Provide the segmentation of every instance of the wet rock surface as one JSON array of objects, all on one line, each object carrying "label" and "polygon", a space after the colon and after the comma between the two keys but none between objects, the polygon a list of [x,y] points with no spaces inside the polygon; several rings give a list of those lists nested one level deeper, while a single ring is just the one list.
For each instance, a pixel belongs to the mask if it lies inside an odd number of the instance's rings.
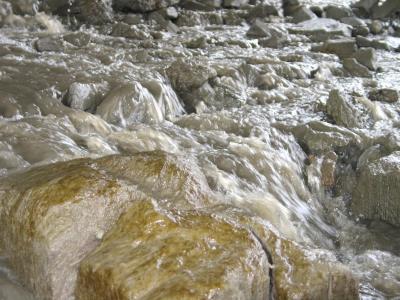
[{"label": "wet rock surface", "polygon": [[386,156],[371,162],[360,169],[360,176],[357,185],[353,193],[353,198],[352,207],[354,212],[363,218],[372,219],[379,219],[397,226],[400,224],[400,214],[398,192],[396,189],[399,185],[399,171],[400,173],[399,159],[400,153],[397,151],[388,156]]},{"label": "wet rock surface", "polygon": [[398,180],[399,176],[400,126],[399,78],[400,56],[398,1],[359,0],[355,1],[304,0],[236,1],[211,0],[111,1],[0,0],[0,299],[25,299],[300,299],[395,299],[400,296],[400,282],[396,265],[400,256]]}]

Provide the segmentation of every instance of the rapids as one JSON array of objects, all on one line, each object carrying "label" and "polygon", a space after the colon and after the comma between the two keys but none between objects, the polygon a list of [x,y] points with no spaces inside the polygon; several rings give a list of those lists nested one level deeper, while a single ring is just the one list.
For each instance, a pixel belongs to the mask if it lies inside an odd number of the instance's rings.
[{"label": "rapids", "polygon": [[[393,103],[369,100],[367,91],[373,87],[398,89],[400,82],[400,53],[381,49],[375,50],[379,69],[368,78],[345,75],[339,58],[333,54],[310,51],[311,39],[305,35],[292,33],[293,24],[281,17],[273,16],[269,20],[289,38],[284,46],[271,48],[261,47],[256,38],[245,36],[251,26],[228,10],[199,21],[187,12],[186,20],[178,19],[179,31],[160,29],[159,24],[145,20],[141,14],[115,14],[115,24],[81,25],[69,10],[63,19],[44,12],[25,17],[13,15],[0,30],[0,180],[24,169],[79,158],[97,158],[113,154],[130,154],[158,150],[186,157],[205,178],[216,200],[250,212],[270,223],[282,236],[299,244],[313,253],[347,265],[360,281],[359,291],[361,299],[400,299],[400,233],[397,227],[379,220],[365,220],[352,212],[350,204],[358,170],[374,154],[379,143],[393,152],[400,149],[400,101]],[[353,126],[335,120],[325,111],[333,89],[359,98],[350,117],[361,121]],[[34,299],[22,286],[0,251],[0,300]],[[304,4],[318,6],[330,4],[339,5],[339,1],[307,0]],[[400,38],[391,37],[385,40],[398,47]],[[123,20],[137,25],[125,27]],[[340,4],[349,5],[352,1],[342,0]],[[280,9],[280,1],[270,1]]]}]

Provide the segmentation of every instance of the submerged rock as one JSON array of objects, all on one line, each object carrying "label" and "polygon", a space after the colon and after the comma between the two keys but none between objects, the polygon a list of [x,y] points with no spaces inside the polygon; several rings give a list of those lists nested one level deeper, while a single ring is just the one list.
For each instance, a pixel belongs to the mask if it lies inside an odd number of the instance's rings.
[{"label": "submerged rock", "polygon": [[81,110],[85,111],[94,112],[97,106],[102,100],[104,96],[107,85],[105,84],[91,84],[77,83],[73,83],[69,88],[63,99],[63,103],[68,106],[72,108]]},{"label": "submerged rock", "polygon": [[353,211],[356,215],[366,219],[381,220],[396,226],[400,226],[400,203],[399,199],[400,175],[400,152],[395,152],[390,155],[383,157],[373,161],[361,168],[357,184],[353,192],[352,204],[351,205]]},{"label": "submerged rock", "polygon": [[109,123],[125,127],[135,123],[157,123],[162,121],[169,117],[173,117],[182,113],[183,110],[180,105],[179,101],[176,96],[172,91],[168,91],[168,87],[161,83],[153,82],[148,83],[148,88],[137,82],[132,83],[119,86],[110,91],[101,103],[96,109],[96,113]]}]

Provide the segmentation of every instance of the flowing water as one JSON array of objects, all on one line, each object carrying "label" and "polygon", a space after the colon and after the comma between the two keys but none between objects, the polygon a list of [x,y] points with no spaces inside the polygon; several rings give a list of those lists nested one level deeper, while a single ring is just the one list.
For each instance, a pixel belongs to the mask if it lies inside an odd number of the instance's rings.
[{"label": "flowing water", "polygon": [[[310,154],[295,132],[305,124],[325,124],[327,131],[331,130],[329,121],[320,108],[326,103],[330,90],[340,88],[365,96],[365,89],[375,81],[380,86],[397,88],[400,75],[400,53],[378,50],[378,62],[384,71],[372,79],[333,76],[332,72],[340,63],[337,56],[310,52],[308,45],[302,37],[284,49],[258,48],[253,40],[244,38],[249,25],[182,27],[180,34],[163,33],[158,39],[151,38],[138,41],[109,35],[112,25],[103,25],[96,28],[85,26],[76,31],[41,12],[20,26],[4,27],[0,30],[0,172],[2,177],[23,168],[82,157],[98,157],[118,153],[130,154],[144,151],[161,150],[186,156],[203,172],[215,196],[222,201],[249,210],[273,224],[283,236],[350,266],[352,270],[361,280],[360,291],[363,299],[400,299],[400,233],[395,227],[379,222],[362,222],[350,214],[348,193],[335,193],[324,185],[320,169],[325,157]],[[206,92],[208,87],[184,100],[172,87],[164,69],[178,58],[207,64],[218,72],[213,82],[213,93]],[[400,105],[379,103],[369,108],[374,117],[373,126],[347,131],[367,143],[398,131],[400,119]],[[30,299],[23,290],[10,283],[18,281],[0,260],[0,288],[17,294],[6,299]],[[73,109],[65,106],[68,89],[70,99],[79,98],[82,93],[92,93],[95,101],[82,109]],[[54,51],[37,52],[35,40],[53,36]],[[85,46],[78,47],[64,41],[71,32],[79,39],[91,39]],[[198,38],[207,39],[207,46],[199,48],[181,47]],[[351,154],[343,152],[341,168],[351,168]],[[266,89],[259,89],[258,74],[265,74]],[[316,148],[326,149],[324,137],[316,141]],[[133,107],[123,105],[123,99],[134,99]],[[309,0],[310,4],[324,4],[329,1]],[[310,78],[309,74],[318,68],[317,76]],[[286,23],[277,23],[282,27],[293,26]],[[78,87],[74,92],[73,83]]]}]

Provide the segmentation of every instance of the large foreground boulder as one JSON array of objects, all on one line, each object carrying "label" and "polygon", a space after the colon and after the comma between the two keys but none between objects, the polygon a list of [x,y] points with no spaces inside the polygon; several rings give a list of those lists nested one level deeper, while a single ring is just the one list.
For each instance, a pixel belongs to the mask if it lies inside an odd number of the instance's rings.
[{"label": "large foreground boulder", "polygon": [[165,211],[149,200],[137,201],[121,218],[116,226],[108,233],[99,247],[83,260],[80,269],[76,293],[77,299],[252,299],[325,299],[330,293],[339,299],[358,299],[357,282],[346,268],[340,265],[311,258],[292,242],[280,238],[265,227],[259,219],[251,217],[242,211],[225,205],[215,206],[210,209],[182,211],[173,209]]},{"label": "large foreground boulder", "polygon": [[180,211],[162,212],[149,201],[138,201],[119,221],[117,225],[107,235],[100,246],[83,261],[81,265],[76,293],[77,299],[150,299],[268,299],[270,290],[269,265],[268,258],[261,243],[254,237],[250,231],[230,224],[225,220],[216,218],[209,214],[194,211],[178,212]]},{"label": "large foreground boulder", "polygon": [[12,267],[23,283],[32,290],[38,299],[172,299],[270,299],[358,299],[358,284],[349,270],[334,260],[303,249],[295,243],[282,238],[269,223],[239,209],[219,203],[210,191],[205,177],[189,159],[179,158],[163,152],[150,152],[127,156],[114,155],[96,159],[82,159],[34,168],[0,180],[0,247],[9,258]]},{"label": "large foreground boulder", "polygon": [[207,188],[201,181],[202,175],[190,173],[184,163],[179,163],[171,156],[157,152],[146,154],[140,154],[131,157],[111,156],[98,160],[83,159],[36,168],[1,180],[0,185],[0,247],[9,258],[11,266],[26,286],[32,290],[38,299],[71,299],[76,279],[76,273],[80,260],[98,245],[102,237],[118,219],[120,215],[132,202],[145,197],[144,190],[148,195],[158,190],[157,194],[164,199],[172,197],[179,198],[173,205],[180,207],[190,202],[190,207],[202,206],[203,190]]},{"label": "large foreground boulder", "polygon": [[388,156],[383,157],[372,162],[364,166],[361,170],[358,182],[353,192],[352,209],[355,214],[365,219],[380,220],[384,221],[396,226],[400,226],[400,152],[397,151]]}]

